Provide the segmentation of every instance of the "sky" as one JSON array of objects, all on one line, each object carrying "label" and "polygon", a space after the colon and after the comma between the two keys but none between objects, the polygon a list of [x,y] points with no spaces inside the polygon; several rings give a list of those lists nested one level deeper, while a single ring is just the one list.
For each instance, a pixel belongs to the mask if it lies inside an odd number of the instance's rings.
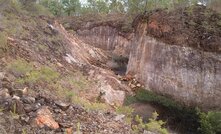
[{"label": "sky", "polygon": [[79,1],[83,4],[86,4],[87,2],[87,0],[81,0]]}]

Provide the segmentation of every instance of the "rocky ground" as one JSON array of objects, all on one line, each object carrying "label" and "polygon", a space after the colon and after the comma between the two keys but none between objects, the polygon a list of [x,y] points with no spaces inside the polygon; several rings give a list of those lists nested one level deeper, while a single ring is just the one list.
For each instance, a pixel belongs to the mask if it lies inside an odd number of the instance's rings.
[{"label": "rocky ground", "polygon": [[65,133],[69,134],[76,133],[92,133],[117,134],[115,133],[124,134],[131,132],[130,123],[125,122],[125,115],[115,112],[115,107],[122,105],[125,96],[129,89],[128,85],[122,85],[121,82],[113,72],[107,69],[104,63],[108,59],[108,54],[99,49],[91,47],[69,33],[57,22],[52,18],[42,16],[38,14],[33,14],[32,16],[28,13],[20,9],[8,1],[4,1],[0,6],[0,43],[0,111],[0,133],[7,134],[19,134]]},{"label": "rocky ground", "polygon": [[11,133],[31,133],[35,134],[50,133],[65,133],[72,134],[73,132],[86,133],[122,133],[130,133],[130,128],[123,120],[124,116],[118,115],[111,112],[88,111],[83,107],[79,105],[68,103],[63,102],[60,100],[56,100],[52,99],[49,95],[43,94],[39,94],[35,96],[30,96],[28,90],[24,89],[19,89],[8,91],[8,88],[4,88],[7,82],[6,78],[3,78],[3,88],[0,93],[1,97],[0,103],[1,107],[1,118],[0,120],[1,132],[6,134]]}]

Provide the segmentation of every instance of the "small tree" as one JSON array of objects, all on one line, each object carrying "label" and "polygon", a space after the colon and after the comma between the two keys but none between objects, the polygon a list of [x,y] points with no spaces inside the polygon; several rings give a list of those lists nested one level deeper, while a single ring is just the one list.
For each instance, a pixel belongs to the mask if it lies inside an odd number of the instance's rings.
[{"label": "small tree", "polygon": [[61,2],[59,1],[61,0],[40,0],[39,3],[41,5],[47,8],[52,14],[56,16],[60,16],[63,12],[63,6]]},{"label": "small tree", "polygon": [[199,112],[200,122],[200,126],[201,124],[200,129],[201,133],[206,134],[216,134],[221,133],[221,112],[209,112],[207,113]]},{"label": "small tree", "polygon": [[101,13],[107,13],[105,14],[109,13],[109,7],[108,0],[96,0],[98,1],[92,0],[88,0],[89,6],[88,8],[92,9],[94,12]]},{"label": "small tree", "polygon": [[155,112],[152,114],[152,118],[150,118],[148,123],[144,123],[142,118],[141,117],[137,115],[135,118],[135,120],[137,124],[138,125],[133,125],[132,128],[134,133],[141,133],[145,130],[158,133],[161,134],[168,134],[168,131],[162,126],[166,123],[161,120],[157,120],[157,119],[159,115],[157,112]]},{"label": "small tree", "polygon": [[80,4],[79,0],[63,0],[61,1],[64,9],[64,12],[67,13],[68,16],[70,16],[72,12],[76,12],[81,8],[81,4]]},{"label": "small tree", "polygon": [[116,0],[111,0],[109,8],[110,12],[114,12],[121,13],[125,11],[125,8],[122,1]]}]

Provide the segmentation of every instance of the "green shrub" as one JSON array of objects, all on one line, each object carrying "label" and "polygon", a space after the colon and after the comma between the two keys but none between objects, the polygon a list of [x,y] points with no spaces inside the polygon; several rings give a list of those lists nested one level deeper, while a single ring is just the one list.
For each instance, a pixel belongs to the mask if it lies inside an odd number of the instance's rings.
[{"label": "green shrub", "polygon": [[134,103],[138,102],[137,98],[134,96],[129,95],[127,96],[126,97],[124,101],[124,104],[127,106]]},{"label": "green shrub", "polygon": [[208,116],[209,121],[213,127],[213,130],[217,133],[221,133],[221,112],[210,112],[209,111]]},{"label": "green shrub", "polygon": [[200,120],[200,129],[201,133],[206,134],[216,134],[221,133],[221,112],[213,112],[211,111],[207,113],[199,112]]},{"label": "green shrub", "polygon": [[10,6],[18,12],[21,12],[21,8],[22,6],[20,2],[18,1],[20,0],[10,0]]},{"label": "green shrub", "polygon": [[133,123],[132,122],[133,117],[132,112],[133,114],[134,109],[128,106],[120,106],[115,108],[116,113],[120,114],[124,114],[126,116],[125,121],[129,124]]},{"label": "green shrub", "polygon": [[68,100],[71,101],[72,99],[75,95],[75,93],[71,91],[66,90],[66,91],[65,95]]},{"label": "green shrub", "polygon": [[166,123],[161,120],[157,120],[157,117],[160,115],[156,112],[155,112],[152,114],[152,118],[149,119],[149,123],[146,124],[146,129],[150,131],[159,133],[164,134],[168,134],[168,131],[164,128],[161,126],[166,125],[164,124]]},{"label": "green shrub", "polygon": [[33,63],[29,63],[26,61],[22,59],[17,59],[19,60],[14,60],[7,65],[6,68],[6,69],[17,77],[17,82],[22,84],[25,83],[30,84],[34,84],[38,82],[45,82],[49,83],[52,82],[59,77],[59,73],[47,66],[40,66],[40,68],[38,69],[34,68]]},{"label": "green shrub", "polygon": [[136,96],[135,96],[139,101],[150,102],[159,104],[165,107],[167,107],[171,109],[177,109],[182,110],[182,106],[173,100],[168,98],[164,96],[158,95],[157,94],[147,90],[141,89],[136,93]]},{"label": "green shrub", "polygon": [[130,107],[128,106],[121,106],[114,108],[116,109],[116,113],[121,114],[123,114],[129,117],[132,117],[132,114],[134,110]]},{"label": "green shrub", "polygon": [[106,104],[104,103],[95,102],[91,102],[87,100],[77,96],[73,96],[72,98],[72,102],[79,105],[84,106],[86,110],[91,111],[91,110],[100,111],[106,111],[108,108]]},{"label": "green shrub", "polygon": [[6,68],[8,68],[6,69],[14,74],[14,75],[19,76],[25,75],[30,72],[34,69],[33,64],[29,63],[26,61],[22,59],[17,59],[19,60],[14,60],[9,63]]},{"label": "green shrub", "polygon": [[157,112],[155,112],[152,114],[152,118],[150,118],[148,123],[144,123],[142,118],[137,115],[135,118],[135,120],[137,124],[138,125],[133,125],[132,128],[134,133],[141,133],[145,130],[161,134],[168,134],[168,131],[162,126],[165,125],[165,124],[166,123],[161,120],[157,120],[157,119],[159,115]]},{"label": "green shrub", "polygon": [[45,82],[49,83],[52,82],[59,77],[59,73],[52,69],[46,66],[45,66],[41,67],[41,68],[37,70],[33,70],[26,74],[26,77],[24,78],[19,79],[18,82],[22,83],[26,83],[33,84],[39,82]]}]

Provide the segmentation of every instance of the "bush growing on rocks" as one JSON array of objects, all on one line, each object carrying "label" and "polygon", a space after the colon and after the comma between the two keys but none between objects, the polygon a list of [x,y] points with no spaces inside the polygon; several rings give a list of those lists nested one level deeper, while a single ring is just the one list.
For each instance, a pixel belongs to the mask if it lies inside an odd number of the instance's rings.
[{"label": "bush growing on rocks", "polygon": [[157,112],[155,112],[152,114],[152,118],[150,118],[148,123],[144,123],[142,118],[137,115],[135,118],[135,120],[137,123],[137,125],[134,125],[132,126],[134,134],[135,133],[139,133],[145,130],[161,134],[168,134],[168,132],[164,127],[163,129],[163,125],[166,123],[161,120],[157,120],[157,119],[159,115]]},{"label": "bush growing on rocks", "polygon": [[25,77],[18,80],[21,83],[26,83],[33,84],[39,82],[45,82],[49,83],[53,81],[59,77],[59,73],[50,68],[46,66],[41,67],[39,70],[33,70],[28,73],[27,73]]},{"label": "bush growing on rocks", "polygon": [[128,106],[119,106],[121,107],[116,107],[116,111],[119,115],[120,114],[126,115],[126,119],[125,119],[127,123],[129,123],[130,124],[132,120],[133,116],[132,114],[134,110],[134,109]]},{"label": "bush growing on rocks", "polygon": [[33,65],[33,63],[29,63],[23,59],[16,59],[18,60],[14,60],[7,65],[6,69],[10,72],[15,76],[17,77],[17,82],[22,84],[25,83],[30,84],[34,84],[40,82],[45,82],[49,83],[53,81],[59,77],[59,73],[56,71],[47,66],[40,66],[40,68],[39,69],[35,69]]},{"label": "bush growing on rocks", "polygon": [[200,117],[200,129],[201,133],[206,134],[216,134],[221,133],[221,112],[213,112],[211,111],[207,113],[200,112],[198,113]]}]

